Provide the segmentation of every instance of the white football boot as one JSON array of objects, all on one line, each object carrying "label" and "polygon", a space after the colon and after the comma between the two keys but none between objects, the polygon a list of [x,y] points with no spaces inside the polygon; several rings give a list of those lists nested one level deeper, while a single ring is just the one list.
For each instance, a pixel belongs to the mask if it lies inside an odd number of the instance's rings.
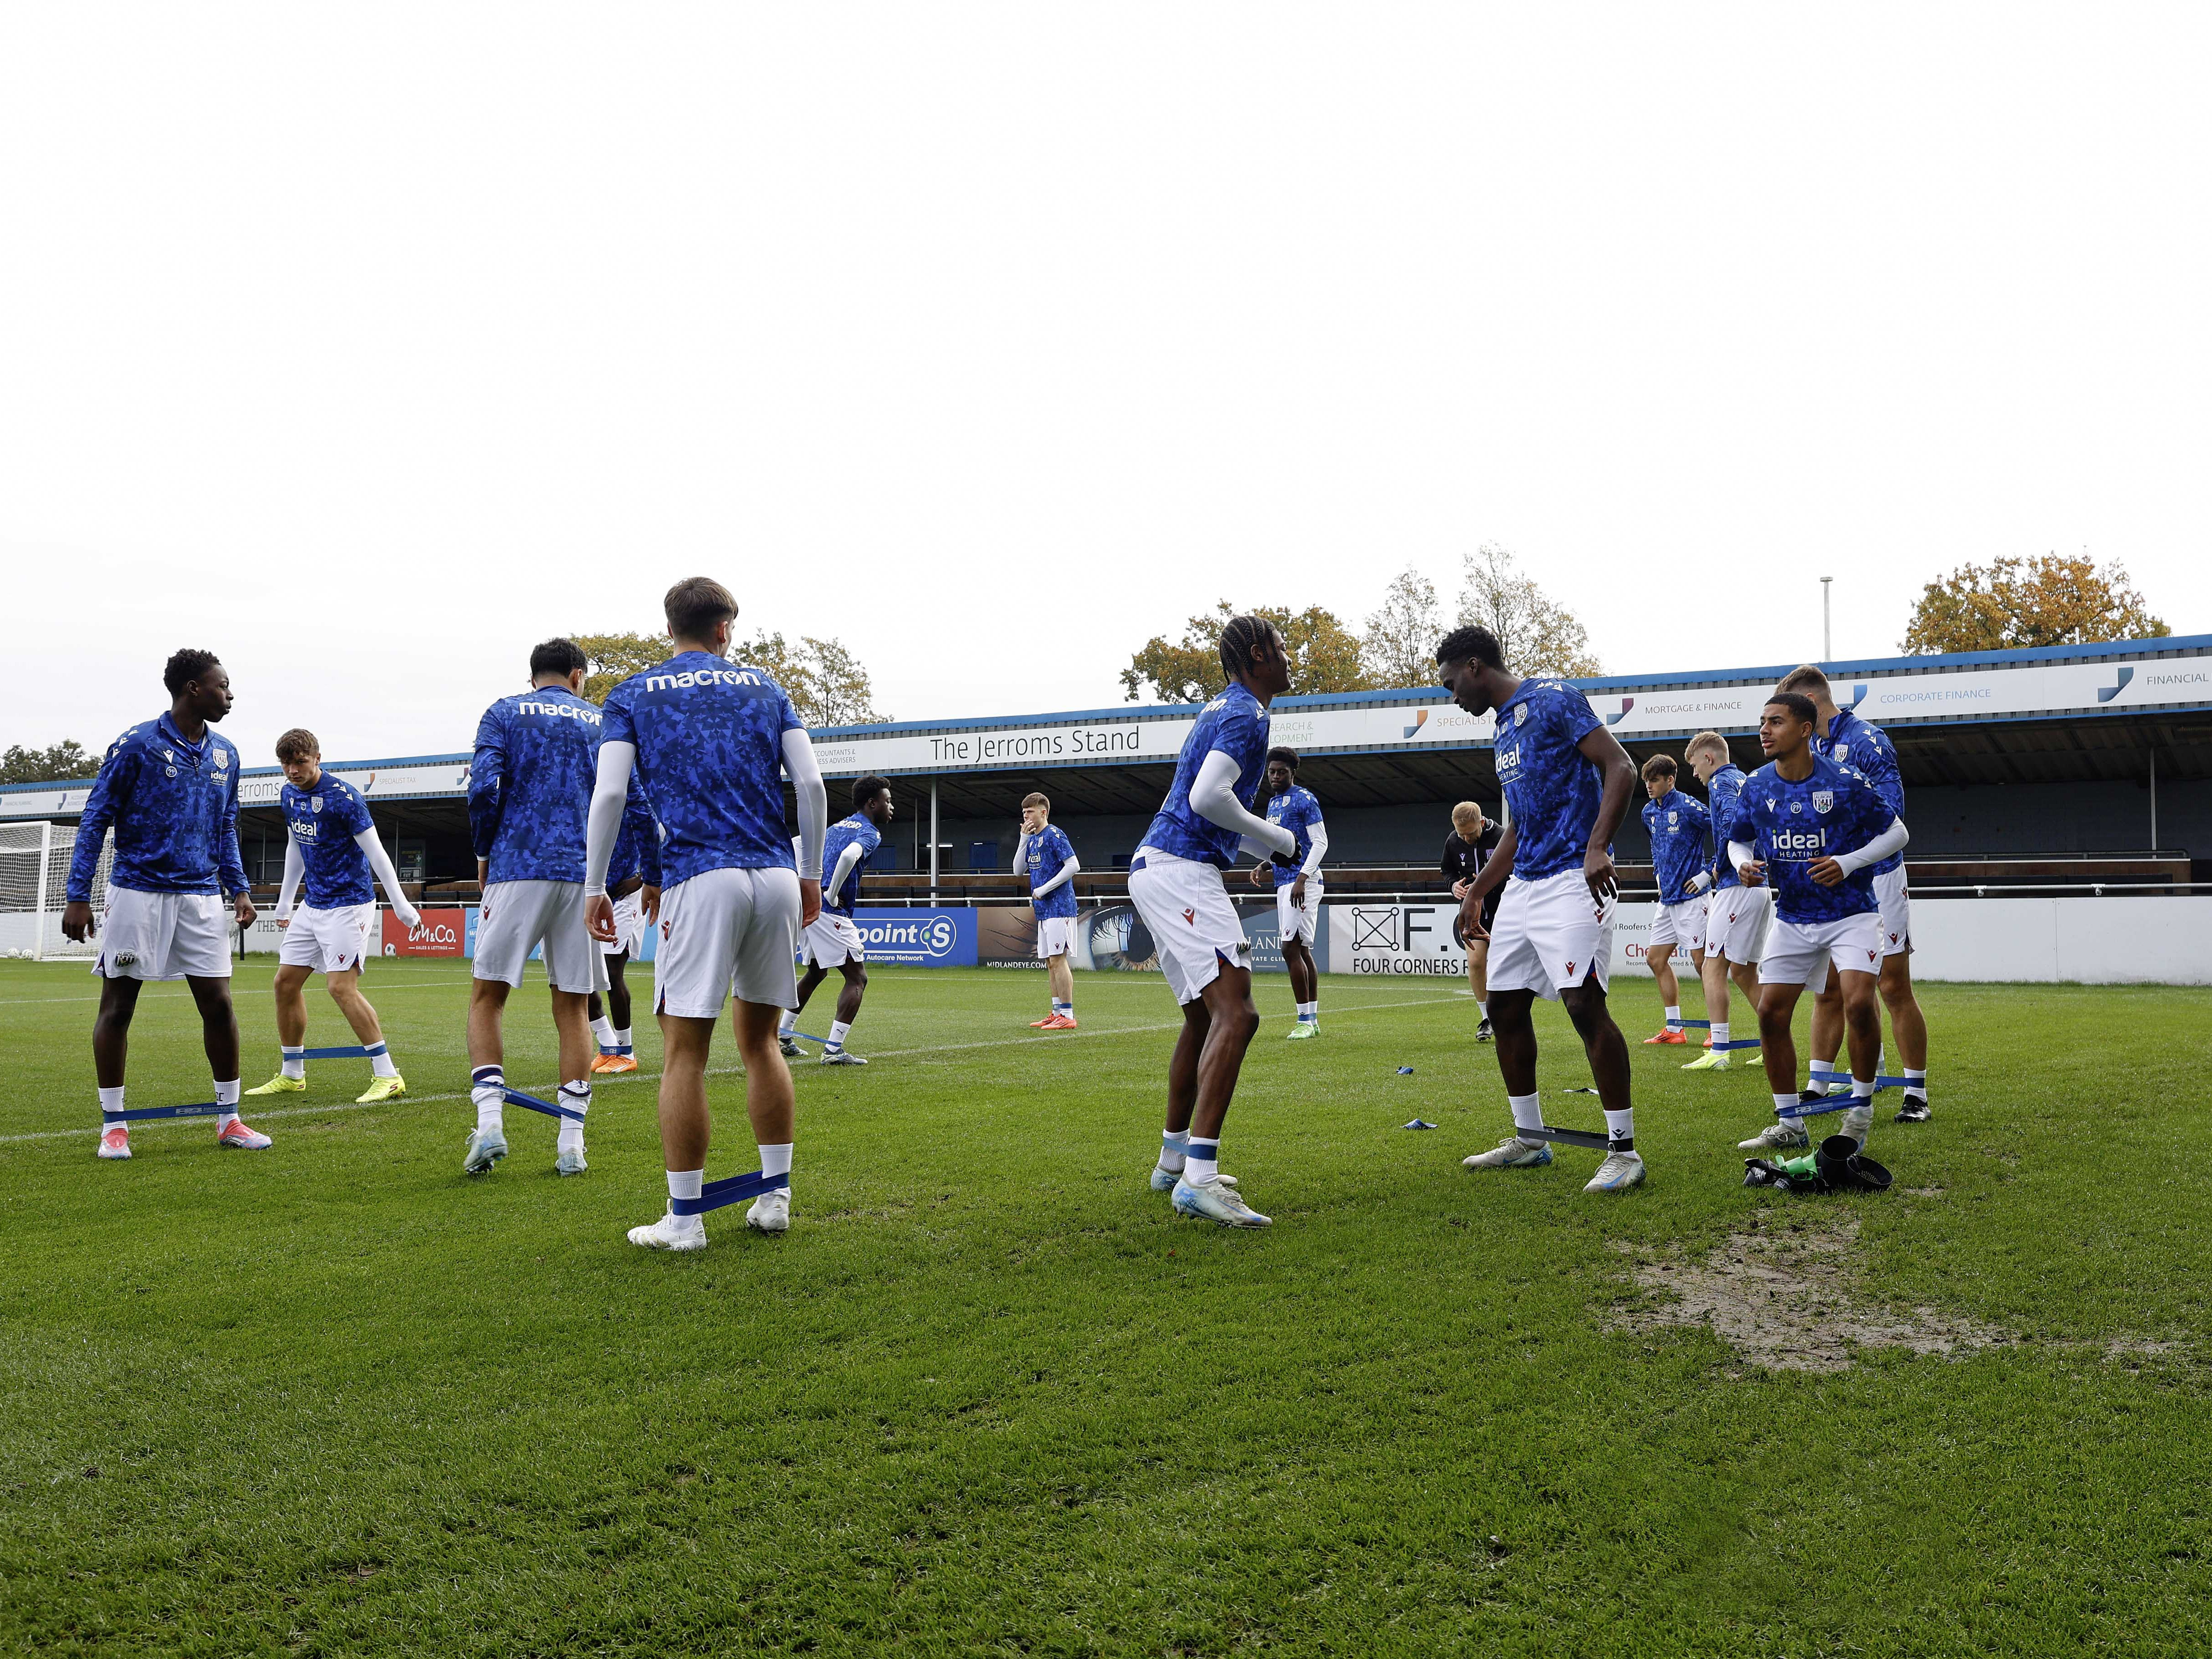
[{"label": "white football boot", "polygon": [[1755,1136],[1738,1142],[1738,1150],[1754,1152],[1804,1147],[1809,1144],[1809,1133],[1800,1121],[1778,1119]]},{"label": "white football boot", "polygon": [[653,1224],[629,1229],[627,1236],[630,1243],[640,1247],[686,1252],[703,1250],[708,1242],[702,1219],[696,1216],[678,1216],[670,1212]]},{"label": "white football boot", "polygon": [[1263,1228],[1272,1224],[1271,1218],[1249,1208],[1236,1188],[1218,1179],[1200,1188],[1179,1180],[1172,1190],[1172,1206],[1179,1214],[1211,1220],[1223,1225],[1243,1228]]},{"label": "white football boot", "polygon": [[1470,1156],[1462,1160],[1463,1167],[1470,1170],[1540,1168],[1548,1165],[1553,1161],[1550,1144],[1541,1141],[1528,1142],[1516,1135],[1510,1135],[1492,1151]]},{"label": "white football boot", "polygon": [[1640,1155],[1633,1152],[1609,1152],[1583,1190],[1589,1193],[1615,1193],[1626,1191],[1642,1183],[1645,1177],[1645,1168]]}]

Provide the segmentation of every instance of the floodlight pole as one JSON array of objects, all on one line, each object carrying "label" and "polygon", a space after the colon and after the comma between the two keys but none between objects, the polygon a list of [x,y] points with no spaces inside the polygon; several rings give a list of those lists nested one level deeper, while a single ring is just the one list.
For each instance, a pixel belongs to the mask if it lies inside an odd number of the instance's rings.
[{"label": "floodlight pole", "polygon": [[1820,578],[1822,586],[1823,638],[1822,663],[1832,661],[1830,596],[1832,577],[1825,575]]},{"label": "floodlight pole", "polygon": [[929,813],[929,865],[930,902],[933,906],[939,902],[938,888],[939,866],[939,809],[938,781],[933,776],[930,785]]}]

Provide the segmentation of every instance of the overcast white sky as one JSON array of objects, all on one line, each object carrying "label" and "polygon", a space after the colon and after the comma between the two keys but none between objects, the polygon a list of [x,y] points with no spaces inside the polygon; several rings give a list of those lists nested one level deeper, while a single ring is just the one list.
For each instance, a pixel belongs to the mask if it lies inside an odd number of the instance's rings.
[{"label": "overcast white sky", "polygon": [[12,6],[0,14],[0,535],[12,672],[0,742],[105,741],[163,706],[160,659],[185,642],[219,651],[241,695],[228,731],[257,764],[283,726],[312,725],[334,759],[457,750],[548,633],[657,625],[664,586],[703,570],[738,592],[747,625],[841,636],[872,669],[879,706],[904,719],[1104,706],[1133,648],[1210,602],[1325,604],[1355,624],[1408,562],[1449,586],[1462,549],[1498,540],[1582,615],[1612,672],[1734,666],[1817,654],[1820,574],[1837,574],[1836,654],[1892,651],[1919,583],[1962,561],[2063,548],[2122,560],[2176,632],[2212,630],[2211,9],[2196,7],[644,6],[529,7]]}]

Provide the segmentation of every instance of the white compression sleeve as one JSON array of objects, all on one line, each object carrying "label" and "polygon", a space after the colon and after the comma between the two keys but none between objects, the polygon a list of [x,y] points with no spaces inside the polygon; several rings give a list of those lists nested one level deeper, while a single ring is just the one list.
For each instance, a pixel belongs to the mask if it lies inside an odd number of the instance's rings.
[{"label": "white compression sleeve", "polygon": [[367,858],[375,879],[380,884],[395,912],[411,927],[420,916],[412,902],[404,893],[391,860],[373,827],[362,832],[354,838]]},{"label": "white compression sleeve", "polygon": [[1221,827],[1236,830],[1246,840],[1277,853],[1288,854],[1296,850],[1293,833],[1251,813],[1237,799],[1232,790],[1241,776],[1240,769],[1227,754],[1217,750],[1206,753],[1188,793],[1189,806],[1200,816]]},{"label": "white compression sleeve", "polygon": [[807,732],[796,728],[783,733],[782,746],[786,769],[794,786],[800,826],[800,874],[820,869],[828,820],[826,788]]},{"label": "white compression sleeve", "polygon": [[1732,866],[1740,872],[1748,865],[1757,861],[1754,848],[1750,843],[1732,840],[1727,843],[1729,856]]},{"label": "white compression sleeve", "polygon": [[843,890],[846,882],[854,868],[860,863],[864,850],[858,841],[854,841],[843,849],[830,878],[825,884],[825,901]]},{"label": "white compression sleeve", "polygon": [[610,740],[600,746],[593,791],[588,808],[585,890],[587,897],[605,894],[606,875],[627,799],[629,780],[635,762],[635,744]]},{"label": "white compression sleeve", "polygon": [[279,894],[274,915],[280,919],[289,918],[293,911],[295,897],[304,877],[304,861],[296,842],[288,836],[285,861]]},{"label": "white compression sleeve", "polygon": [[1904,848],[1909,842],[1909,831],[1902,818],[1893,818],[1889,827],[1863,847],[1850,853],[1838,855],[1835,861],[1847,874],[1881,860]]},{"label": "white compression sleeve", "polygon": [[1033,896],[1043,896],[1067,883],[1080,870],[1078,860],[1072,853],[1054,876],[1033,888]]},{"label": "white compression sleeve", "polygon": [[1018,875],[1022,872],[1025,862],[1028,832],[1023,831],[1018,834],[1012,854],[1012,871]]},{"label": "white compression sleeve", "polygon": [[1320,870],[1328,843],[1324,822],[1316,819],[1309,828],[1310,854],[1301,866],[1301,873],[1311,878]]}]

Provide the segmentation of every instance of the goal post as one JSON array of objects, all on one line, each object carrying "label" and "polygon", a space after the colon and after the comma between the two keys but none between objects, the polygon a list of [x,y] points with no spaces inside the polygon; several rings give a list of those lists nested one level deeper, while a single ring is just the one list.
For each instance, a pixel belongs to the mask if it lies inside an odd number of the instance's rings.
[{"label": "goal post", "polygon": [[[100,949],[96,939],[81,944],[67,939],[60,928],[76,833],[75,825],[43,820],[0,824],[0,957],[40,960],[93,958]],[[104,840],[93,884],[91,902],[96,915],[104,909],[113,848],[112,833]]]}]

